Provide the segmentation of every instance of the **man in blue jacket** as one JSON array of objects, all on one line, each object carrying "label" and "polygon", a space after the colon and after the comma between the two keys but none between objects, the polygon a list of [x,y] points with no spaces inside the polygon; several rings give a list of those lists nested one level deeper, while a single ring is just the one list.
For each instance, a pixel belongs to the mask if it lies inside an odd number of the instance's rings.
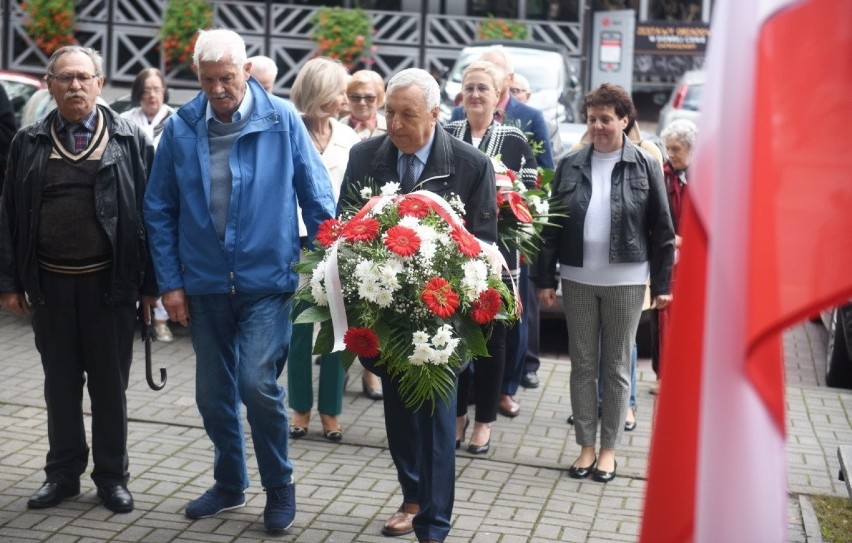
[{"label": "man in blue jacket", "polygon": [[162,299],[170,318],[190,328],[197,363],[196,400],[208,435],[215,446],[214,486],[185,508],[189,518],[205,518],[245,505],[245,489],[249,486],[240,401],[246,405],[262,485],[267,495],[263,524],[269,533],[289,529],[296,514],[293,468],[288,456],[288,422],[283,389],[277,382],[278,369],[286,358],[291,328],[288,302],[299,281],[290,265],[299,259],[298,204],[311,239],[320,223],[334,215],[335,204],[330,179],[297,113],[285,100],[269,95],[251,75],[243,39],[231,30],[200,31],[193,58],[203,92],[173,115],[162,135],[145,198],[144,215],[151,233],[151,250]]}]

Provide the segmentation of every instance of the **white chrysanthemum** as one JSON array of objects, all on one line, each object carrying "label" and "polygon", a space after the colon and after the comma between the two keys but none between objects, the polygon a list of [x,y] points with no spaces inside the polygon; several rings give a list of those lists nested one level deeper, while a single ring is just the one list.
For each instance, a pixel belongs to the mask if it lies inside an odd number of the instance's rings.
[{"label": "white chrysanthemum", "polygon": [[407,215],[400,218],[399,223],[400,226],[404,226],[412,229],[416,232],[421,223],[420,219],[411,215]]},{"label": "white chrysanthemum", "polygon": [[449,343],[453,339],[452,332],[452,326],[444,324],[440,327],[435,334],[432,339],[432,344],[437,347],[443,347]]},{"label": "white chrysanthemum", "polygon": [[463,277],[461,283],[461,288],[468,301],[473,301],[477,299],[480,293],[488,288],[488,266],[481,259],[468,261],[463,264]]},{"label": "white chrysanthemum", "polygon": [[437,247],[434,241],[430,240],[426,241],[422,241],[418,252],[425,260],[430,261],[434,259],[436,252]]},{"label": "white chrysanthemum", "polygon": [[367,186],[366,186],[361,189],[359,193],[362,198],[367,199],[371,198],[372,196],[372,191],[371,187]]},{"label": "white chrysanthemum", "polygon": [[381,187],[381,196],[393,196],[399,192],[400,184],[396,182],[388,182]]},{"label": "white chrysanthemum", "polygon": [[414,351],[409,360],[412,365],[419,366],[430,362],[433,357],[433,350],[427,343],[415,345]]},{"label": "white chrysanthemum", "polygon": [[420,330],[413,333],[412,336],[413,344],[415,345],[428,344],[429,340],[429,336],[427,332]]},{"label": "white chrysanthemum", "polygon": [[385,308],[390,307],[394,300],[393,292],[385,288],[380,288],[378,292],[375,297],[375,303],[380,307]]},{"label": "white chrysanthemum", "polygon": [[382,290],[379,286],[375,281],[363,281],[359,286],[358,293],[361,298],[370,302],[376,302],[378,294]]},{"label": "white chrysanthemum", "polygon": [[354,272],[355,276],[360,279],[365,279],[374,278],[376,271],[376,264],[373,260],[366,259],[359,262],[356,266]]},{"label": "white chrysanthemum", "polygon": [[447,347],[433,351],[433,356],[429,361],[434,365],[447,365],[451,356],[454,350],[448,347]]}]

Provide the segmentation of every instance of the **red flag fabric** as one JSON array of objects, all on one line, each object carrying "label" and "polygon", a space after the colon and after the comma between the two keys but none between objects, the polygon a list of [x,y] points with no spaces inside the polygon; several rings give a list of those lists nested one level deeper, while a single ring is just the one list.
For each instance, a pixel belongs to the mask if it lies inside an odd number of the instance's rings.
[{"label": "red flag fabric", "polygon": [[658,412],[652,445],[641,542],[785,541],[787,508],[784,439],[784,397],[780,334],[785,328],[852,295],[852,154],[846,148],[846,130],[852,121],[852,3],[845,0],[764,0],[760,2],[716,2],[708,62],[709,67],[688,207],[684,212],[684,242],[672,309],[672,329],[666,345]]}]

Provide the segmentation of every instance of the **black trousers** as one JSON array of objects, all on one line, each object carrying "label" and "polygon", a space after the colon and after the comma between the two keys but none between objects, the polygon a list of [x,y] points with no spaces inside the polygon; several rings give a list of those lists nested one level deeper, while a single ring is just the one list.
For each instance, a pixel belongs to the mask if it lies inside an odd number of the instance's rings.
[{"label": "black trousers", "polygon": [[459,376],[456,415],[460,417],[465,415],[468,409],[467,400],[470,387],[473,386],[475,393],[475,421],[483,423],[490,423],[495,421],[497,417],[497,412],[505,368],[507,363],[507,354],[506,341],[508,330],[502,323],[496,323],[493,328],[492,334],[488,341],[487,346],[490,356],[476,359]]},{"label": "black trousers", "polygon": [[131,362],[136,313],[135,303],[111,305],[105,302],[111,274],[110,270],[84,275],[61,275],[42,271],[40,281],[45,303],[34,306],[33,325],[36,346],[40,354],[45,375],[44,393],[47,407],[49,447],[45,470],[48,481],[69,484],[76,483],[87,468],[89,450],[86,439],[82,406],[83,384],[87,383],[92,411],[92,443],[94,467],[92,478],[97,486],[127,483],[128,477],[126,390]]}]

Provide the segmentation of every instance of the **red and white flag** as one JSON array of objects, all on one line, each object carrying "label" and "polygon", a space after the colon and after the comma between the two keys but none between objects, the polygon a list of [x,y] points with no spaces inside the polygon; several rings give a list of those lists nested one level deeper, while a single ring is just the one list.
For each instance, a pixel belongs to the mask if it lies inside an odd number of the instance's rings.
[{"label": "red and white flag", "polygon": [[780,333],[786,328],[825,308],[852,298],[852,55],[852,3],[848,0],[718,0],[715,4],[703,107],[689,196],[680,222],[684,248],[677,269],[671,322],[649,466],[649,476],[640,541],[650,543],[686,542],[786,542],[787,508],[784,383]]}]

